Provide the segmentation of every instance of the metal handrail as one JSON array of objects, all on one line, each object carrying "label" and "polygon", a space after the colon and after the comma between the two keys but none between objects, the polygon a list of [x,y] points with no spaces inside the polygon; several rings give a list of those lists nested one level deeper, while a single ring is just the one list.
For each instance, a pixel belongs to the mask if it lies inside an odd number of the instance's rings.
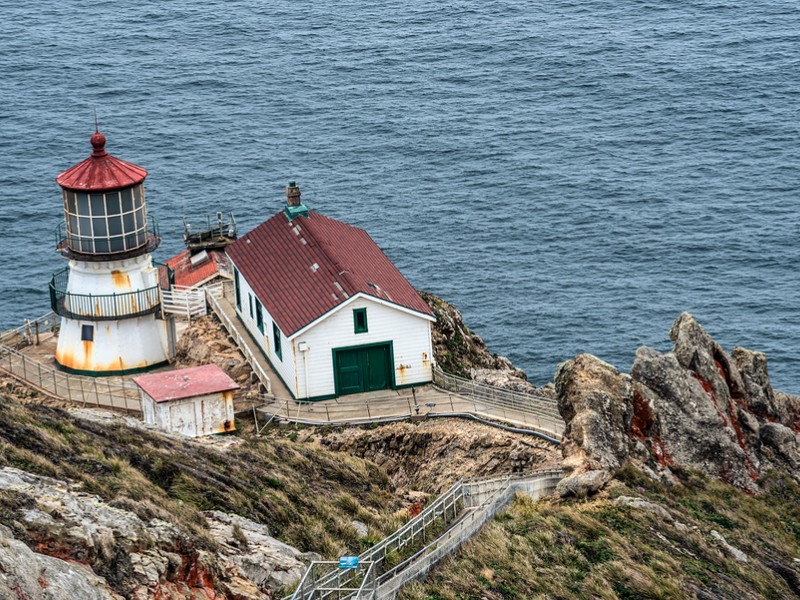
[{"label": "metal handrail", "polygon": [[212,310],[232,337],[248,363],[262,384],[266,389],[266,394],[271,394],[271,382],[269,376],[261,366],[237,328],[227,315],[220,303],[218,298],[215,294],[216,290],[212,290],[206,289],[206,299]]},{"label": "metal handrail", "polygon": [[544,396],[500,388],[444,372],[440,367],[436,366],[433,371],[433,378],[434,384],[443,389],[508,408],[516,410],[523,410],[527,412],[540,412],[547,416],[555,416],[560,417],[556,400]]},{"label": "metal handrail", "polygon": [[[448,553],[475,533],[509,501],[515,491],[527,482],[539,482],[554,483],[563,477],[563,470],[559,468],[547,468],[525,473],[460,480],[440,495],[417,516],[369,549],[359,555],[359,562],[382,563],[390,546],[399,548],[414,539],[415,535],[425,531],[446,507],[462,503],[462,513],[454,513],[452,521],[460,514],[466,514],[465,507],[472,511],[465,517],[424,547],[391,569],[378,576],[378,581],[382,586],[389,584],[396,590],[407,581],[423,574],[445,554],[440,550],[446,547]],[[283,600],[309,600],[316,597],[315,592],[329,587],[335,581],[341,584],[342,571],[333,567],[327,574],[315,578],[312,585],[309,581],[313,569],[309,567],[293,595],[287,596]],[[403,571],[424,556],[431,556],[423,566],[424,570]],[[467,504],[469,496],[487,494],[486,498],[469,508]],[[433,517],[429,524],[425,525],[426,517]],[[392,586],[391,580],[399,577]]]},{"label": "metal handrail", "polygon": [[[54,231],[57,251],[68,257],[73,257],[80,260],[95,261],[110,260],[110,256],[116,259],[123,259],[130,256],[136,256],[144,252],[152,252],[159,246],[161,241],[157,219],[148,214],[143,229],[119,235],[91,236],[77,236],[69,232],[64,221],[60,221],[56,226]],[[94,251],[87,252],[83,251],[81,242],[87,240],[106,240],[109,244],[109,249],[105,251]],[[144,242],[130,248],[111,250],[111,240],[124,239],[127,247],[127,240],[134,240],[144,233]]]},{"label": "metal handrail", "polygon": [[[106,294],[78,294],[67,291],[68,287],[70,269],[66,268],[53,274],[49,286],[51,307],[54,312],[63,317],[95,321],[114,320],[141,316],[158,312],[161,306],[161,281],[154,286],[130,292]],[[167,265],[157,264],[160,279],[165,278],[167,283],[173,279],[172,271]]]}]

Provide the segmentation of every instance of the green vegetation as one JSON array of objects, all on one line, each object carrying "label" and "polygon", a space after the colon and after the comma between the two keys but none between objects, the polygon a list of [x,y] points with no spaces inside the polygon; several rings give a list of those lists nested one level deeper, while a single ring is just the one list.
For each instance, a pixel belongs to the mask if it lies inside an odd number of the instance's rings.
[{"label": "green vegetation", "polygon": [[[626,468],[608,490],[592,501],[565,501],[550,499],[536,503],[526,497],[518,497],[511,507],[431,574],[425,583],[408,586],[401,596],[404,600],[599,598],[606,599],[679,599],[695,597],[698,590],[704,590],[705,598],[762,598],[774,600],[800,596],[800,586],[792,560],[800,556],[800,484],[785,475],[773,471],[760,481],[765,493],[751,497],[721,482],[693,472],[678,472],[682,485],[668,486],[654,482],[633,468]],[[651,511],[614,502],[620,496],[638,497],[667,509],[675,520],[664,518]],[[737,562],[709,533],[716,529],[732,545],[748,554],[748,563]]]},{"label": "green vegetation", "polygon": [[[244,432],[242,444],[224,450],[119,425],[110,425],[73,418],[61,410],[35,405],[25,405],[9,397],[0,395],[3,426],[0,430],[0,467],[11,466],[42,475],[81,482],[83,490],[147,519],[155,517],[174,523],[195,535],[199,546],[213,549],[213,543],[205,534],[205,522],[201,510],[216,510],[239,515],[267,525],[272,535],[305,551],[315,551],[330,559],[346,552],[356,552],[394,530],[402,521],[391,512],[398,507],[386,472],[372,463],[341,453],[334,454],[311,442],[308,434],[300,441],[300,430],[289,430],[264,438]],[[15,511],[25,508],[6,494],[0,500],[2,522],[13,523]],[[367,524],[371,534],[362,540],[350,522],[355,519]]]}]

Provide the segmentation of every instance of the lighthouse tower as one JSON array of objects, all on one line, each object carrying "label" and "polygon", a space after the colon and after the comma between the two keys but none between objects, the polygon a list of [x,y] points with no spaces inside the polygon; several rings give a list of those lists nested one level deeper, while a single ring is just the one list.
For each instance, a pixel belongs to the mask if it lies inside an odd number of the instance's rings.
[{"label": "lighthouse tower", "polygon": [[144,168],[109,155],[105,149],[106,137],[98,131],[90,139],[93,151],[90,157],[60,174],[56,179],[63,191],[65,222],[58,226],[58,249],[69,262],[69,266],[53,275],[50,284],[51,307],[62,319],[55,360],[65,371],[91,375],[107,375],[137,372],[165,364],[173,356],[174,322],[161,313],[161,288],[169,288],[171,273],[167,267],[154,265],[151,255],[160,242],[154,222],[147,217],[143,180],[148,176]]}]

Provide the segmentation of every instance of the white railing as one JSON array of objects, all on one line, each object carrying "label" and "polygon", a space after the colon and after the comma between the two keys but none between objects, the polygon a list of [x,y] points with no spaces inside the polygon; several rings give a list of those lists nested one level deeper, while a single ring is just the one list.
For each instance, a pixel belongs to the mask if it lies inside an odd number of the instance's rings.
[{"label": "white railing", "polygon": [[409,563],[401,571],[399,564],[395,573],[387,572],[379,578],[380,586],[374,598],[382,600],[393,600],[400,588],[410,582],[424,577],[432,567],[444,558],[453,554],[460,545],[475,536],[480,529],[512,500],[518,490],[537,498],[552,491],[563,476],[562,470],[544,470],[532,475],[524,476],[515,479],[507,478],[483,501],[481,505],[436,540],[421,550],[405,562]]},{"label": "white railing", "polygon": [[186,317],[189,321],[193,317],[199,317],[207,314],[206,294],[203,288],[191,288],[184,286],[173,285],[170,290],[162,290],[162,310],[167,313],[174,314]]},{"label": "white railing", "polygon": [[219,319],[240,350],[256,376],[264,387],[267,394],[271,394],[271,384],[269,376],[262,367],[241,333],[223,308],[220,302],[220,298],[224,293],[224,286],[223,289],[223,294],[218,294],[216,288],[206,288],[206,299],[213,312]]},{"label": "white railing", "polygon": [[345,396],[334,402],[306,402],[287,399],[266,400],[259,410],[264,415],[308,425],[323,425],[328,424],[353,425],[374,423],[425,416],[469,416],[492,424],[507,423],[511,429],[518,428],[534,431],[552,441],[558,442],[565,428],[564,420],[557,413],[534,411],[521,403],[514,407],[500,401],[480,400],[454,393],[446,393],[433,391],[438,397],[420,392],[416,401],[410,396],[390,396],[378,398],[356,398]]},{"label": "white railing", "polygon": [[26,320],[22,326],[0,333],[0,344],[16,349],[29,345],[39,343],[39,337],[46,333],[54,333],[58,330],[60,322],[60,316],[51,311],[36,319],[30,320]]}]

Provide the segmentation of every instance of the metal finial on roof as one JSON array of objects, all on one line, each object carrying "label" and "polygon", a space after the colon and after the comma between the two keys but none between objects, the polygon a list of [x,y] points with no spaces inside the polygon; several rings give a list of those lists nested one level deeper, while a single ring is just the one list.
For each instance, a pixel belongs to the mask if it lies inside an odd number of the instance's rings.
[{"label": "metal finial on roof", "polygon": [[95,126],[95,133],[99,133],[99,129],[98,120],[97,116],[96,107],[93,107],[93,111]]},{"label": "metal finial on roof", "polygon": [[93,148],[92,157],[103,157],[109,155],[105,149],[106,138],[103,134],[97,131],[90,137],[90,142]]}]

